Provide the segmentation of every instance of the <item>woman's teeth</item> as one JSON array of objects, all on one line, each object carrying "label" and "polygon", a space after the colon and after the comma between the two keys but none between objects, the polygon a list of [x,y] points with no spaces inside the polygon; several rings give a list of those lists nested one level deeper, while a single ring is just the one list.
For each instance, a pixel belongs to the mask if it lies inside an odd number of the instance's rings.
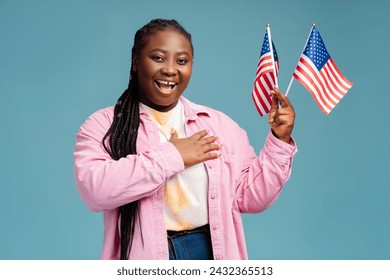
[{"label": "woman's teeth", "polygon": [[165,91],[169,91],[173,89],[176,85],[176,83],[174,82],[159,80],[157,80],[156,83],[159,88]]}]

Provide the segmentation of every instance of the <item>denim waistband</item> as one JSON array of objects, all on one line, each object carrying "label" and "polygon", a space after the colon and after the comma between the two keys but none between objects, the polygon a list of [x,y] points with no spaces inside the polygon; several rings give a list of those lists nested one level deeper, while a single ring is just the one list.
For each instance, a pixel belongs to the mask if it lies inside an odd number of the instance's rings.
[{"label": "denim waistband", "polygon": [[210,224],[206,224],[206,225],[189,230],[177,231],[167,230],[167,234],[168,238],[174,238],[174,237],[186,235],[194,233],[202,233],[200,232],[208,233],[210,232],[209,225]]}]

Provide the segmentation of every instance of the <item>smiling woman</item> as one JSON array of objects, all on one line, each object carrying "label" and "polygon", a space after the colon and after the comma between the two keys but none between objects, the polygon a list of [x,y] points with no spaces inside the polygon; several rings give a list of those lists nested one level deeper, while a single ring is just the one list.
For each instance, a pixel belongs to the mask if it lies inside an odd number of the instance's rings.
[{"label": "smiling woman", "polygon": [[263,148],[257,156],[249,143],[246,133],[232,120],[221,112],[191,102],[182,96],[190,80],[192,72],[193,50],[191,35],[175,20],[155,19],[136,32],[132,54],[132,63],[129,85],[115,105],[95,112],[81,126],[77,135],[74,157],[75,180],[81,196],[91,211],[103,211],[105,233],[101,259],[247,259],[247,254],[241,217],[241,213],[258,213],[268,208],[277,198],[290,175],[293,156],[296,152],[295,143],[291,137],[295,117],[294,110],[287,98],[276,88],[270,93],[273,97],[269,121],[271,126]]},{"label": "smiling woman", "polygon": [[175,107],[180,97],[189,83],[192,71],[192,47],[190,41],[183,35],[175,31],[168,30],[157,32],[145,47],[137,54],[133,58],[133,69],[138,75],[140,101],[144,104],[159,111],[168,111]]}]

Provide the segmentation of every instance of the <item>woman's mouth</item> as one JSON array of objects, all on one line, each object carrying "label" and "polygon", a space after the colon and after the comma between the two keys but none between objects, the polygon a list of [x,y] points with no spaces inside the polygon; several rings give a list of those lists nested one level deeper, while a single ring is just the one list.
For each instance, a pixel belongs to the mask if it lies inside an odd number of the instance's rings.
[{"label": "woman's mouth", "polygon": [[155,83],[160,90],[165,93],[171,93],[174,89],[176,87],[177,83],[169,81],[161,80],[156,80]]}]

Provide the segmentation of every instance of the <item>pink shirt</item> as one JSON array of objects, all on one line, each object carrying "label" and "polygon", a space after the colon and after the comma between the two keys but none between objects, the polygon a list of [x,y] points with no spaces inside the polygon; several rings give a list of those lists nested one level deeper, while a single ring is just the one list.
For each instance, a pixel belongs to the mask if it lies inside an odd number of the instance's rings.
[{"label": "pink shirt", "polygon": [[[74,154],[75,180],[80,194],[90,211],[103,211],[104,221],[104,242],[100,259],[119,259],[120,249],[120,239],[118,227],[118,207],[136,200],[140,200],[140,224],[137,223],[132,247],[129,259],[168,259],[168,247],[163,208],[163,187],[168,179],[184,169],[184,163],[177,149],[170,142],[160,143],[157,127],[146,113],[140,112],[140,124],[137,141],[137,155],[130,155],[117,161],[113,160],[104,149],[101,140],[112,123],[114,107],[109,107],[93,113],[78,130]],[[293,157],[297,150],[294,143],[288,144],[275,138],[270,131],[258,158],[250,145],[245,131],[223,113],[204,106],[197,105],[181,97],[185,110],[187,136],[208,128],[210,135],[219,135],[218,142],[223,144],[220,158],[204,162],[208,175],[209,184],[208,195],[208,210],[214,259],[248,259],[241,217],[241,213],[257,213],[265,210],[276,200],[290,175]]]}]

